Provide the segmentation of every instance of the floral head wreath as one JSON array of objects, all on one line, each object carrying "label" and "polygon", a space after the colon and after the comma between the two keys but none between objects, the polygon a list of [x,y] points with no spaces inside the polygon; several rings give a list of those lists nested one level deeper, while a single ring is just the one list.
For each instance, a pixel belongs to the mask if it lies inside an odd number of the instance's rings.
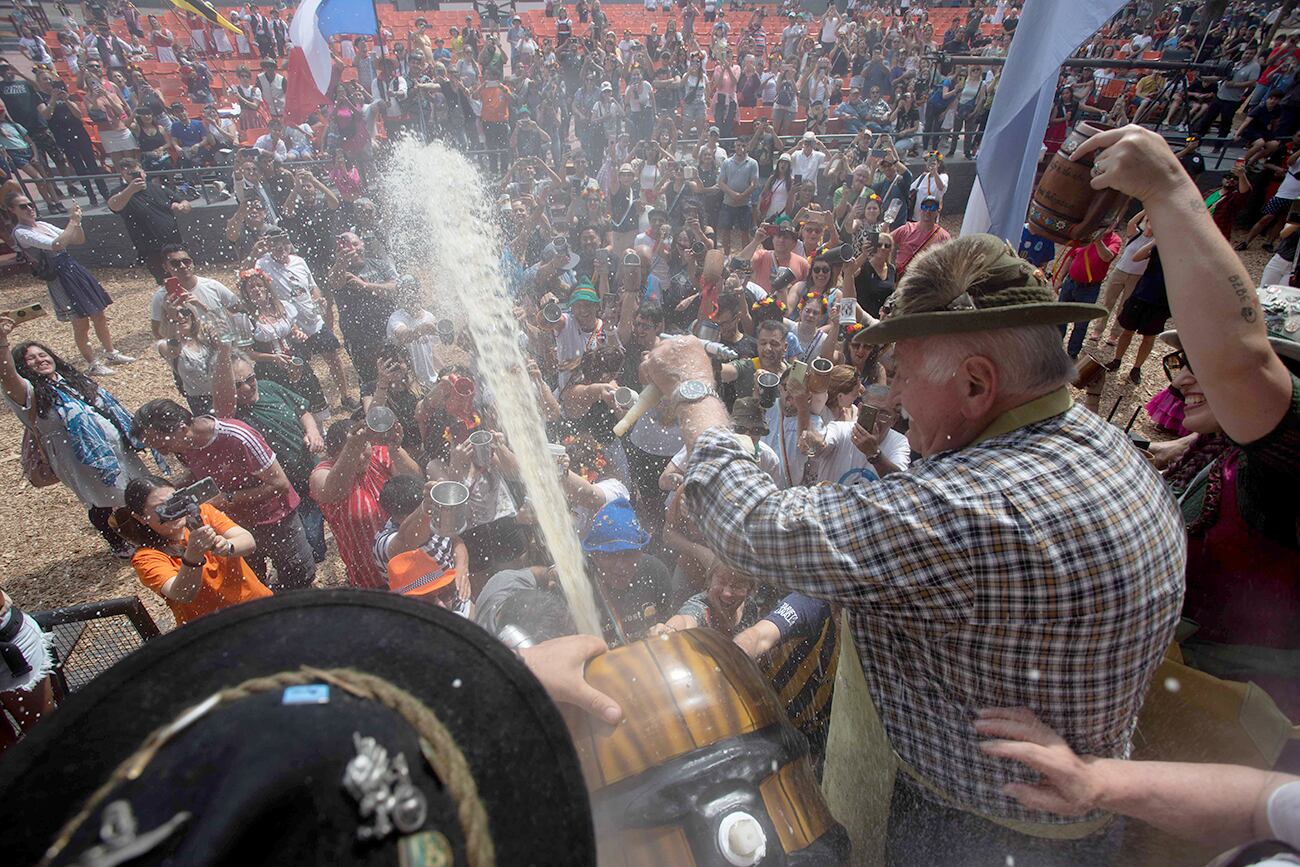
[{"label": "floral head wreath", "polygon": [[246,282],[250,281],[256,278],[270,284],[271,280],[268,274],[263,270],[259,268],[242,269],[238,275],[240,289],[244,286]]},{"label": "floral head wreath", "polygon": [[783,316],[786,310],[786,305],[781,301],[771,296],[767,296],[751,305],[751,313],[756,314],[762,312],[770,312],[774,310]]}]

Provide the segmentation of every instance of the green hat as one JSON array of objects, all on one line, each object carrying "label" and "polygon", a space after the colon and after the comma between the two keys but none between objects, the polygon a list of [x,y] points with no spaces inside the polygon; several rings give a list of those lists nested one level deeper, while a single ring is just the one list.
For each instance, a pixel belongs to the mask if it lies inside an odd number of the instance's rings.
[{"label": "green hat", "polygon": [[587,301],[599,304],[601,299],[589,280],[583,279],[577,283],[568,300],[567,305],[570,309],[577,303],[581,301]]},{"label": "green hat", "polygon": [[738,431],[750,433],[760,437],[765,436],[770,432],[766,420],[766,413],[756,397],[741,397],[734,402],[731,412],[733,422]]},{"label": "green hat", "polygon": [[886,302],[893,308],[890,317],[860,332],[853,341],[878,345],[908,338],[1039,325],[1057,325],[1090,320],[1106,315],[1106,308],[1093,304],[1060,302],[1040,269],[1018,256],[1007,242],[990,234],[973,234],[958,237],[931,248],[911,261],[893,296]]}]

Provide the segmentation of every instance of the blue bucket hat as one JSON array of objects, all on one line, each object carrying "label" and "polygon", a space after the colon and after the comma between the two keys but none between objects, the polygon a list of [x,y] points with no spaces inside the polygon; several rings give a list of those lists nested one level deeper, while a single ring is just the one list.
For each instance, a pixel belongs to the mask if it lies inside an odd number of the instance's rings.
[{"label": "blue bucket hat", "polygon": [[639,524],[629,500],[623,496],[607,504],[598,511],[594,517],[592,527],[583,542],[584,553],[611,553],[632,550],[640,550],[648,544],[650,536]]}]

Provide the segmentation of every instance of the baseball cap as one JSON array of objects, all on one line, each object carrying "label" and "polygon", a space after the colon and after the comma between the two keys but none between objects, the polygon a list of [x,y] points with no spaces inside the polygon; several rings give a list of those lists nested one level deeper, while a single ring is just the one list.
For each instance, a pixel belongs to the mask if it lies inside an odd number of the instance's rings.
[{"label": "baseball cap", "polygon": [[815,133],[811,131],[808,131],[803,134],[802,139],[804,141],[816,141],[817,137]]},{"label": "baseball cap", "polygon": [[601,92],[613,92],[613,87],[611,83],[607,81],[602,82],[600,88]]},{"label": "baseball cap", "polygon": [[421,548],[399,554],[388,561],[389,591],[405,596],[421,597],[437,593],[453,583],[456,577],[456,571],[445,567]]},{"label": "baseball cap", "polygon": [[583,550],[587,553],[610,553],[643,549],[648,543],[651,537],[639,524],[629,500],[624,497],[619,497],[606,505],[596,513],[590,530],[583,541]]},{"label": "baseball cap", "polygon": [[580,280],[576,287],[571,293],[566,306],[572,308],[577,302],[586,301],[599,304],[601,299],[588,280]]}]

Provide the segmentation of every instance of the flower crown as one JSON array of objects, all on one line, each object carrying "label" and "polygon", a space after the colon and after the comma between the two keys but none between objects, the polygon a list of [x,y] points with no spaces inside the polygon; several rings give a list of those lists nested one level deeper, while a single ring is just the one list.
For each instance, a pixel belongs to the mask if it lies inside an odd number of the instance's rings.
[{"label": "flower crown", "polygon": [[784,315],[787,306],[781,301],[771,296],[767,296],[751,305],[751,313],[757,313],[763,311],[769,311],[773,309]]}]

